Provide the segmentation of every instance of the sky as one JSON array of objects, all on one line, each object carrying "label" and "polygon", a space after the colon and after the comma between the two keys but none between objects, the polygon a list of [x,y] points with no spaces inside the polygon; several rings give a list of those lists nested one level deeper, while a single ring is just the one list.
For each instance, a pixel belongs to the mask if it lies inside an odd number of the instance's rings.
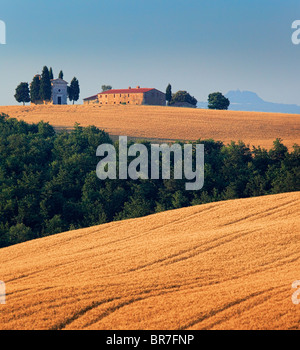
[{"label": "sky", "polygon": [[81,93],[78,103],[82,103],[82,99],[95,94],[101,91],[101,85],[111,85],[115,88],[124,88],[137,86],[155,88],[164,92],[168,84],[172,84],[172,91],[186,90],[199,101],[206,101],[209,93],[219,91],[225,94],[230,90],[246,90],[255,92],[266,101],[300,105],[300,45],[293,45],[291,38],[293,32],[292,23],[300,18],[300,0],[153,0],[149,1],[139,0],[50,0],[12,0],[8,1],[0,0],[0,18],[6,25],[6,45],[0,45],[0,105],[13,105],[18,103],[14,100],[15,89],[20,82],[31,82],[34,75],[41,72],[44,65],[52,67],[55,79],[61,69],[64,73],[64,79],[70,82],[74,76],[79,80]]}]

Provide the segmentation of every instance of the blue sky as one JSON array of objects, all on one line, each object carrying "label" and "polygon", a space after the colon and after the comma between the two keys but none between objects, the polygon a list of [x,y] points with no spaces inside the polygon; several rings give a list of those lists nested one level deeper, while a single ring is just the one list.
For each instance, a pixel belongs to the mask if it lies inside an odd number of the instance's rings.
[{"label": "blue sky", "polygon": [[17,104],[13,96],[17,85],[22,81],[30,83],[34,74],[41,72],[43,65],[52,66],[55,76],[63,69],[65,80],[70,82],[74,75],[78,78],[81,90],[80,103],[82,99],[100,91],[103,84],[109,84],[116,88],[126,88],[130,86],[154,87],[164,92],[170,82],[174,91],[187,90],[200,101],[206,101],[209,93],[216,91],[226,92],[237,89],[254,91],[265,100],[273,102],[300,104],[300,45],[293,45],[291,40],[293,20],[300,19],[300,0],[290,0],[181,0],[154,0],[150,1],[136,0],[79,0],[53,0],[49,1],[27,0],[10,0],[0,5],[0,19],[6,23],[7,37],[7,45],[0,45],[0,105]]}]

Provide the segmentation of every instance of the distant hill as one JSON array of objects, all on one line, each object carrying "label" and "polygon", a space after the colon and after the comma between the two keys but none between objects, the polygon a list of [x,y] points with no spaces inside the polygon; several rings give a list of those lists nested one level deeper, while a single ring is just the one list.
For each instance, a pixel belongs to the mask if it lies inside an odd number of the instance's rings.
[{"label": "distant hill", "polygon": [[[300,106],[293,104],[284,104],[269,102],[265,101],[259,97],[256,93],[249,91],[243,91],[237,90],[235,91],[231,90],[225,95],[230,101],[229,110],[241,111],[245,111],[268,112],[279,113],[300,114]],[[207,108],[207,102],[199,102],[197,106],[200,108]]]}]

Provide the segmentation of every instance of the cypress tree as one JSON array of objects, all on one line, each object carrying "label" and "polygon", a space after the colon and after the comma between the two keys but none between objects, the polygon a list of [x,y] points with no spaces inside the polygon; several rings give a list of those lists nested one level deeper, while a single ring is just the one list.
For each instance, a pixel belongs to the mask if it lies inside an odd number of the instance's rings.
[{"label": "cypress tree", "polygon": [[169,104],[172,98],[172,92],[171,88],[172,89],[170,84],[169,83],[166,89],[166,100],[168,103]]},{"label": "cypress tree", "polygon": [[30,85],[30,101],[34,103],[35,103],[40,100],[41,100],[40,93],[40,77],[39,75],[35,75]]},{"label": "cypress tree", "polygon": [[49,72],[49,74],[50,80],[54,79],[52,67],[50,67]]},{"label": "cypress tree", "polygon": [[63,75],[64,77],[62,69],[59,73],[59,74],[58,78],[61,79],[63,79]]},{"label": "cypress tree", "polygon": [[75,100],[76,101],[78,101],[80,92],[79,83],[76,77],[74,77],[71,82],[69,87],[68,88],[69,101],[73,101],[73,105]]},{"label": "cypress tree", "polygon": [[42,72],[42,74],[40,84],[40,96],[42,100],[47,101],[51,100],[51,96],[52,92],[51,85],[50,77],[48,68],[45,65]]}]

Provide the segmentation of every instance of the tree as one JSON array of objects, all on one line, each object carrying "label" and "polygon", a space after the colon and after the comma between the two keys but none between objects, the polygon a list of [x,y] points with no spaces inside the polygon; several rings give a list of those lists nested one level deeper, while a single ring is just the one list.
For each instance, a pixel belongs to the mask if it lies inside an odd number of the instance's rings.
[{"label": "tree", "polygon": [[15,225],[10,227],[9,233],[8,236],[8,245],[10,245],[24,242],[25,241],[35,238],[33,233],[30,227],[25,226],[23,223],[19,223]]},{"label": "tree", "polygon": [[30,101],[34,103],[35,103],[40,100],[41,100],[40,93],[40,77],[39,75],[35,75],[30,85]]},{"label": "tree", "polygon": [[211,109],[223,110],[227,110],[230,104],[230,102],[222,93],[218,92],[214,92],[214,93],[209,94],[208,99],[208,108]]},{"label": "tree", "polygon": [[168,103],[169,105],[172,98],[172,88],[170,84],[169,83],[166,89],[166,100]]},{"label": "tree", "polygon": [[52,91],[50,78],[49,71],[46,65],[45,67],[44,65],[41,77],[40,86],[40,97],[42,100],[47,101],[51,100],[51,97]]},{"label": "tree", "polygon": [[63,79],[63,75],[64,76],[62,69],[59,73],[58,77],[59,79]]},{"label": "tree", "polygon": [[46,236],[62,232],[64,229],[63,220],[62,220],[60,215],[55,215],[51,218],[53,219],[47,220],[45,222],[45,229],[44,236]]},{"label": "tree", "polygon": [[102,92],[109,90],[113,89],[112,88],[112,86],[108,85],[103,85],[101,86]]},{"label": "tree", "polygon": [[23,103],[24,106],[26,102],[30,102],[30,94],[29,87],[27,82],[22,82],[17,86],[15,95],[14,96],[17,101],[18,102]]},{"label": "tree", "polygon": [[172,97],[171,102],[170,100],[170,105],[174,104],[178,102],[186,102],[190,104],[195,106],[197,104],[197,100],[193,97],[186,91],[177,91]]},{"label": "tree", "polygon": [[50,80],[54,79],[52,67],[50,67],[49,72],[49,74]]},{"label": "tree", "polygon": [[76,77],[74,77],[71,82],[70,85],[69,87],[68,85],[68,92],[69,100],[72,101],[73,101],[73,105],[75,100],[76,101],[78,101],[80,92],[79,83]]}]

